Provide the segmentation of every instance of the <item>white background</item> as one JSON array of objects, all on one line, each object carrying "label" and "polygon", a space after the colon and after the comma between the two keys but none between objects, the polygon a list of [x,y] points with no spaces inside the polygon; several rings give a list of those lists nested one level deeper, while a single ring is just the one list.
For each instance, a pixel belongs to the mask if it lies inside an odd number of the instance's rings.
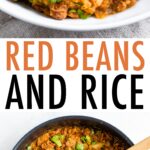
[{"label": "white background", "polygon": [[[38,39],[35,40],[35,46],[31,47],[30,52],[35,54],[35,58],[31,58],[30,61],[31,65],[35,66],[35,72],[23,72],[23,40],[18,40],[20,45],[19,54],[17,57],[17,60],[20,66],[20,71],[15,71],[13,68],[11,72],[6,71],[6,43],[7,39],[4,40],[0,40],[0,108],[0,132],[2,136],[0,138],[0,150],[11,150],[20,138],[31,129],[41,123],[55,117],[66,115],[83,115],[92,116],[101,119],[110,123],[122,131],[135,143],[136,143],[150,135],[150,97],[149,86],[150,80],[149,76],[150,70],[150,61],[149,57],[150,53],[149,48],[150,50],[150,39],[144,40],[144,46],[139,48],[140,53],[141,53],[145,60],[145,66],[143,70],[138,72],[133,71],[133,66],[139,64],[138,60],[133,54],[132,49],[132,44],[136,39],[128,39],[130,47],[129,52],[129,71],[123,71],[122,66],[120,66],[120,71],[113,71],[114,54],[113,45],[113,39],[109,40],[106,40],[108,44],[108,51],[112,68],[112,71],[107,71],[105,67],[98,71],[82,71],[82,40],[68,39],[59,39],[47,40],[52,43],[54,51],[54,60],[52,68],[50,70],[43,72],[39,72],[37,68],[38,60]],[[44,74],[44,84],[45,82],[44,91],[44,110],[39,111],[35,103],[34,104],[34,109],[31,111],[26,110],[26,74],[33,74],[36,83],[38,74]],[[48,80],[49,74],[59,74],[63,76],[66,82],[67,86],[67,97],[65,106],[61,109],[54,111],[48,110],[49,100],[49,89]],[[97,87],[94,93],[94,97],[97,104],[98,108],[97,110],[92,110],[89,104],[87,110],[81,110],[81,74],[91,74],[95,76],[97,83]],[[23,99],[24,109],[23,111],[19,111],[16,104],[12,104],[11,110],[5,110],[5,107],[9,89],[12,74],[17,74],[19,82],[21,94]],[[68,72],[65,69],[66,61],[65,57],[66,52],[65,47],[65,40],[71,40],[78,41],[79,47],[79,51],[78,55],[79,61],[79,66],[76,71]],[[139,94],[137,98],[137,104],[144,104],[144,110],[136,111],[131,110],[130,107],[131,100],[130,99],[130,91],[131,87],[130,82],[130,78],[131,74],[144,74],[144,79],[137,82],[137,87],[143,89],[143,94]],[[112,83],[115,76],[123,73],[127,75],[127,80],[122,81],[119,86],[119,97],[121,102],[127,104],[127,109],[123,111],[116,109],[112,102],[111,89]],[[108,74],[108,110],[101,110],[101,74]],[[89,65],[95,67],[97,60],[100,47],[100,40],[95,38],[94,46],[90,46],[89,51],[91,53],[93,53],[93,57],[89,61]],[[59,87],[57,87],[57,97],[59,97]],[[46,63],[46,52],[44,56]],[[123,44],[123,39],[119,41]],[[94,40],[92,39],[85,39],[88,40]],[[31,39],[27,39],[28,41]]]}]

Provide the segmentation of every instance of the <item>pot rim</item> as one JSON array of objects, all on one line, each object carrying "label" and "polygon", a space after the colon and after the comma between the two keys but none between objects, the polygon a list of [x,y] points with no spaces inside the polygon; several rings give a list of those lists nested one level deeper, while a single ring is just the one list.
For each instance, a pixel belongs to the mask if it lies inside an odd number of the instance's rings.
[{"label": "pot rim", "polygon": [[14,147],[13,150],[18,150],[18,147],[21,146],[22,143],[31,135],[39,129],[43,127],[48,124],[61,121],[64,120],[74,119],[78,119],[92,121],[99,123],[100,123],[105,127],[111,130],[115,133],[117,134],[131,146],[135,145],[134,144],[123,132],[114,126],[109,123],[106,122],[100,119],[93,117],[76,115],[73,115],[69,116],[63,116],[54,118],[44,122],[36,126],[24,135],[18,142]]}]

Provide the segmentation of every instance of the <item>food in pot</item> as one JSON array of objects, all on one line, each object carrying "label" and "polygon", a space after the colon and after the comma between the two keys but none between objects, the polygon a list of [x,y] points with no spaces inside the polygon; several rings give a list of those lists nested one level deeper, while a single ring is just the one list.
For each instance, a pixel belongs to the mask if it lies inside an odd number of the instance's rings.
[{"label": "food in pot", "polygon": [[68,17],[73,18],[78,18],[85,19],[91,16],[95,16],[97,18],[103,18],[109,15],[119,12],[123,11],[135,5],[135,4],[137,0],[27,0],[33,8],[45,14],[46,15],[56,19],[64,19]]},{"label": "food in pot", "polygon": [[58,128],[54,129],[51,129],[47,131],[47,132],[40,136],[36,139],[29,145],[27,146],[26,150],[126,150],[127,148],[125,144],[118,138],[110,133],[104,130],[87,128],[88,127],[70,126],[67,126]]}]

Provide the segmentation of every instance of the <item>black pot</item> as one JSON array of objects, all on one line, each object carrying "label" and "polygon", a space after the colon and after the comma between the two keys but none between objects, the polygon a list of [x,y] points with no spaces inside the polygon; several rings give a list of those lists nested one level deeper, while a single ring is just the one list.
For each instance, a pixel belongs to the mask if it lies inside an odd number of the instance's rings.
[{"label": "black pot", "polygon": [[120,139],[125,143],[126,147],[127,148],[131,147],[133,144],[131,140],[123,133],[119,130],[113,126],[101,120],[94,118],[83,116],[63,116],[65,117],[61,117],[54,119],[53,119],[41,124],[33,129],[22,138],[16,145],[13,149],[14,150],[25,150],[27,145],[28,145],[39,136],[43,133],[44,133],[51,128],[55,128],[60,127],[67,125],[87,126],[88,127],[95,128],[99,128],[105,130],[109,132],[115,136],[116,136]]}]

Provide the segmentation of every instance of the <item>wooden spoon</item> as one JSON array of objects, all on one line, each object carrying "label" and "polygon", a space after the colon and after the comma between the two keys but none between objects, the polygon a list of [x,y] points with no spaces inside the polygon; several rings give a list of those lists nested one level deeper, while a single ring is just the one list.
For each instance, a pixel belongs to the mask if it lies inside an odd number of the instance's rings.
[{"label": "wooden spoon", "polygon": [[126,150],[150,150],[150,137],[149,137],[144,140],[140,142],[132,147]]}]

